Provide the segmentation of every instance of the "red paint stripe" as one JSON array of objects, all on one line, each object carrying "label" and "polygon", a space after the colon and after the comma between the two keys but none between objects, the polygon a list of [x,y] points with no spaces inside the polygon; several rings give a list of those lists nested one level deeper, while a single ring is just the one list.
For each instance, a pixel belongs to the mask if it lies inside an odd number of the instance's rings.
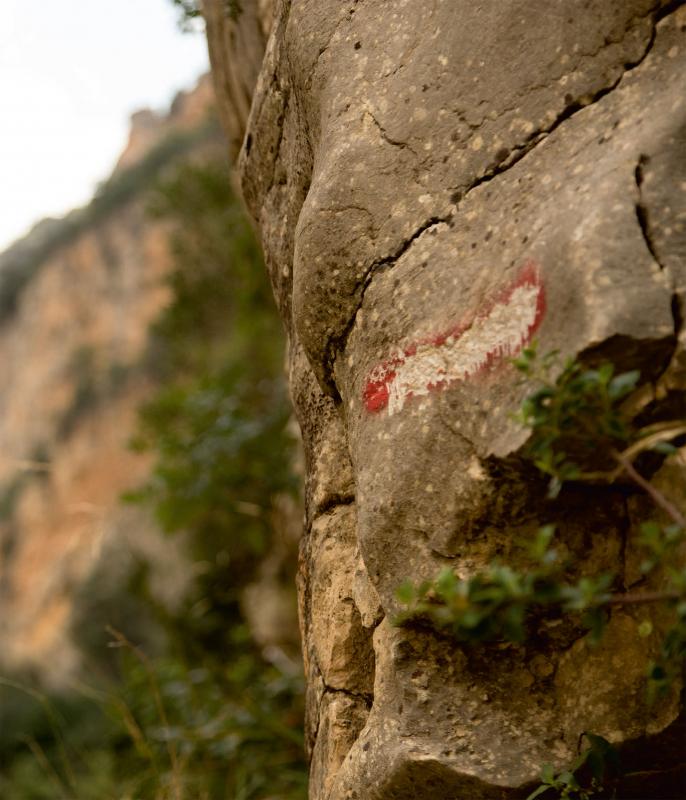
[{"label": "red paint stripe", "polygon": [[[523,287],[529,286],[538,288],[534,321],[521,345],[520,350],[528,344],[541,323],[546,310],[546,297],[538,266],[532,259],[524,264],[517,277],[512,283],[491,297],[476,316],[472,316],[468,322],[459,323],[440,333],[419,340],[405,347],[400,355],[388,359],[375,367],[370,373],[364,387],[362,399],[366,410],[375,414],[387,407],[389,399],[389,388],[396,376],[396,369],[408,359],[416,355],[419,347],[429,345],[438,348],[443,347],[449,339],[453,344],[466,332],[477,319],[484,319],[490,315],[496,305],[507,305],[516,290]],[[486,354],[486,362],[482,370],[490,369],[502,360],[503,356],[498,351]],[[427,388],[432,391],[438,391],[447,387],[451,381],[442,380],[434,383],[428,383]]]}]

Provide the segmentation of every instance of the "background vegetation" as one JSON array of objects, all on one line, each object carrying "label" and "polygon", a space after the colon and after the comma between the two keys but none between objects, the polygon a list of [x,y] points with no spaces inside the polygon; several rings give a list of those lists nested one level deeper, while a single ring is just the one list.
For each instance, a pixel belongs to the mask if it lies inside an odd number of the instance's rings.
[{"label": "background vegetation", "polygon": [[[305,772],[302,739],[302,677],[289,657],[267,661],[252,637],[242,611],[241,597],[274,541],[274,499],[294,493],[293,442],[286,429],[289,414],[283,377],[282,335],[255,239],[231,190],[227,166],[219,159],[179,163],[190,142],[173,139],[159,146],[138,166],[106,184],[93,202],[62,230],[55,229],[37,252],[12,255],[13,265],[0,289],[0,307],[9,315],[23,286],[41,262],[44,251],[153,185],[149,213],[171,223],[176,268],[170,278],[173,300],[152,329],[149,351],[138,369],[156,381],[156,394],[141,411],[139,429],[131,446],[154,453],[155,465],[148,482],[126,500],[150,506],[165,533],[178,536],[195,571],[174,604],[160,602],[152,583],[153,566],[140,557],[118,565],[108,557],[81,591],[73,630],[88,666],[81,686],[69,694],[47,696],[25,677],[0,681],[0,796],[4,800],[218,798],[304,798]],[[284,579],[292,583],[293,563],[283,562]]]},{"label": "background vegetation", "polygon": [[[539,358],[535,346],[526,348],[514,363],[534,389],[522,404],[517,420],[531,432],[522,454],[548,479],[549,514],[567,484],[615,486],[627,496],[644,494],[652,501],[654,517],[643,521],[632,544],[642,555],[640,580],[627,591],[614,571],[597,572],[592,563],[581,565],[584,573],[574,580],[575,560],[565,556],[554,524],[543,525],[532,539],[516,543],[524,570],[495,560],[483,571],[462,579],[447,567],[434,579],[415,586],[409,578],[396,593],[404,608],[395,623],[429,626],[468,647],[478,643],[507,641],[520,644],[541,635],[541,620],[568,617],[587,630],[590,644],[599,644],[614,608],[653,609],[653,615],[644,614],[635,634],[641,638],[660,636],[659,653],[646,669],[646,693],[649,704],[671,691],[683,679],[686,662],[686,570],[679,555],[686,540],[686,519],[677,504],[650,480],[686,442],[686,425],[682,408],[676,418],[656,407],[648,410],[635,402],[640,373],[636,370],[615,375],[614,365],[606,362],[593,369],[574,359],[560,365],[557,352]],[[622,763],[619,752],[604,738],[589,730],[580,735],[578,758],[557,774],[550,763],[542,767],[540,784],[526,800],[564,798],[571,800],[617,797],[623,777],[631,778],[631,765]]]}]

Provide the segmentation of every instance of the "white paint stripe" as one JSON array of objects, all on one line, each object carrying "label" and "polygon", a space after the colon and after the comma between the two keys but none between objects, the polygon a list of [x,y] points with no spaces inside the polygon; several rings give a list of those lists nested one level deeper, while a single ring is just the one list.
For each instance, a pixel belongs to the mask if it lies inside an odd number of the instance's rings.
[{"label": "white paint stripe", "polygon": [[536,320],[538,298],[541,289],[539,285],[526,284],[515,289],[506,302],[497,303],[486,316],[475,319],[472,325],[461,335],[449,338],[440,346],[429,343],[418,346],[416,353],[405,357],[395,369],[395,376],[389,386],[388,411],[389,416],[401,410],[409,396],[427,395],[431,387],[441,383],[450,383],[468,378],[476,373],[492,359],[514,356],[527,341]]}]

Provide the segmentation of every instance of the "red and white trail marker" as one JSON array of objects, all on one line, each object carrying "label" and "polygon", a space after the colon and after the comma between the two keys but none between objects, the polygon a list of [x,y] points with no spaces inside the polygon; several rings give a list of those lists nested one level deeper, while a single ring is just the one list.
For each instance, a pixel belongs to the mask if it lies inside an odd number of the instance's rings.
[{"label": "red and white trail marker", "polygon": [[516,356],[531,340],[545,313],[545,294],[538,267],[530,260],[523,267],[515,281],[493,297],[467,322],[461,323],[442,333],[410,344],[372,369],[365,382],[362,400],[368,412],[377,413],[387,408],[389,416],[399,412],[410,398],[442,390],[459,381],[467,380],[509,358]]}]

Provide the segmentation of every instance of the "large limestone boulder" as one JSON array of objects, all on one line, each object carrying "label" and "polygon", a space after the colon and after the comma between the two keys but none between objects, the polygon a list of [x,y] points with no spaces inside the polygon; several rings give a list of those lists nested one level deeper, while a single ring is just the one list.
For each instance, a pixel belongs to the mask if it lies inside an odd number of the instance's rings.
[{"label": "large limestone boulder", "polygon": [[545,351],[614,361],[620,369],[638,368],[654,397],[685,390],[682,312],[686,282],[686,8],[680,3],[645,0],[552,0],[544,5],[527,0],[482,4],[458,0],[284,0],[277,4],[239,161],[245,200],[261,230],[267,263],[291,344],[291,387],[308,454],[307,519],[300,582],[309,690],[308,735],[314,753],[311,798],[505,798],[526,796],[546,761],[560,768],[573,760],[583,731],[602,734],[632,755],[626,797],[681,797],[679,771],[680,709],[676,693],[652,708],[643,701],[643,675],[655,645],[636,638],[637,616],[615,612],[601,647],[591,650],[580,629],[570,624],[519,647],[462,648],[431,633],[394,628],[395,590],[404,579],[430,577],[447,564],[467,576],[497,557],[512,557],[513,542],[552,521],[582,568],[617,570],[630,586],[631,528],[642,516],[615,488],[574,488],[553,507],[520,455],[527,434],[511,420],[525,393],[508,361],[536,336]]}]

